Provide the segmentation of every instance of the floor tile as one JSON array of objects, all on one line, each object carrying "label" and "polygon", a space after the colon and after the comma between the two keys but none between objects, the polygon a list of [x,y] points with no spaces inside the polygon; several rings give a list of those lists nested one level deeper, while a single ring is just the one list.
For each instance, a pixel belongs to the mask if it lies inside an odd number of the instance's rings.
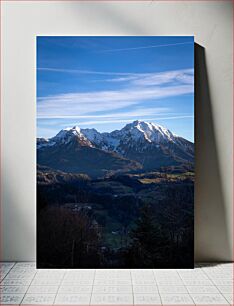
[{"label": "floor tile", "polygon": [[183,282],[187,287],[188,285],[193,286],[212,286],[213,284],[210,280],[206,280],[192,279],[183,279]]},{"label": "floor tile", "polygon": [[140,276],[132,276],[131,279],[132,281],[139,280],[151,282],[153,282],[151,283],[155,282],[155,276],[145,277],[138,275]]},{"label": "floor tile", "polygon": [[29,287],[27,293],[36,294],[45,294],[43,293],[48,294],[53,294],[57,293],[59,286],[47,285],[49,286],[35,286],[33,285]]},{"label": "floor tile", "polygon": [[222,286],[229,286],[231,285],[232,287],[233,281],[234,280],[228,279],[212,279],[212,282],[217,286],[221,285]]},{"label": "floor tile", "polygon": [[151,279],[149,280],[140,278],[138,279],[132,279],[132,284],[135,285],[151,285],[156,284],[156,282],[153,278],[151,281]]},{"label": "floor tile", "polygon": [[29,272],[33,273],[35,273],[38,271],[34,268],[30,267],[18,267],[14,266],[11,270],[11,273],[31,273]]},{"label": "floor tile", "polygon": [[[65,273],[64,279],[81,279],[81,278],[85,279],[89,279],[94,277],[94,273],[74,273],[69,272]],[[75,270],[74,272],[76,272]]]},{"label": "floor tile", "polygon": [[89,305],[91,296],[90,294],[58,294],[56,297],[54,304],[57,305]]},{"label": "floor tile", "polygon": [[222,293],[231,293],[229,294],[233,293],[233,285],[217,285],[218,290]]},{"label": "floor tile", "polygon": [[158,285],[158,289],[160,294],[167,294],[165,293],[173,294],[171,293],[180,294],[185,294],[183,293],[187,294],[188,292],[185,286],[169,285],[171,286],[163,285]]},{"label": "floor tile", "polygon": [[12,268],[15,264],[15,262],[0,262],[0,268]]},{"label": "floor tile", "polygon": [[74,285],[72,284],[77,285],[92,285],[93,283],[93,279],[80,279],[72,280],[66,279],[68,280],[63,280],[62,283],[64,285]]},{"label": "floor tile", "polygon": [[9,286],[3,285],[5,286],[0,286],[0,293],[3,294],[22,294],[26,292],[28,287],[29,286]]},{"label": "floor tile", "polygon": [[14,286],[20,286],[29,285],[31,283],[31,279],[4,279],[3,281],[2,279],[1,285]]},{"label": "floor tile", "polygon": [[7,280],[11,279],[26,280],[32,280],[34,276],[34,274],[21,274],[11,273],[11,272],[3,279],[7,279]]},{"label": "floor tile", "polygon": [[131,274],[130,270],[126,269],[97,269],[95,275],[96,273],[96,276],[102,275],[109,276],[107,275],[114,277],[119,277],[117,276],[122,277],[120,276],[125,277]]},{"label": "floor tile", "polygon": [[220,305],[218,306],[224,305],[228,305],[228,303],[226,299],[220,294],[191,294],[191,296],[193,299],[196,305]]},{"label": "floor tile", "polygon": [[176,278],[180,278],[179,273],[176,271],[172,272],[165,272],[167,273],[163,272],[154,272],[154,276],[160,278],[166,278],[171,277]]},{"label": "floor tile", "polygon": [[93,294],[111,294],[115,293],[117,294],[128,293],[132,293],[132,286],[130,285],[125,286],[121,286],[117,285],[117,286],[98,285],[94,285],[93,288]]},{"label": "floor tile", "polygon": [[131,279],[127,280],[121,279],[114,279],[110,280],[106,279],[99,280],[95,279],[94,281],[94,285],[130,285],[132,284]]},{"label": "floor tile", "polygon": [[217,281],[215,280],[222,281],[229,281],[227,280],[231,281],[233,280],[233,276],[229,275],[231,276],[223,275],[219,275],[215,276],[213,275],[209,275],[209,279],[213,280],[211,281]]},{"label": "floor tile", "polygon": [[8,267],[0,267],[0,276],[5,275],[3,274],[10,273],[8,272],[12,270],[12,268]]},{"label": "floor tile", "polygon": [[63,275],[57,275],[59,276],[53,275],[36,275],[35,278],[37,280],[43,280],[41,279],[45,280],[47,279],[52,280],[56,280],[61,282],[63,278]]},{"label": "floor tile", "polygon": [[130,294],[105,294],[107,295],[99,294],[92,294],[91,303],[91,305],[133,305],[133,296]]},{"label": "floor tile", "polygon": [[9,272],[2,272],[0,275],[0,280],[3,280],[6,276],[8,273]]},{"label": "floor tile", "polygon": [[47,274],[54,275],[62,275],[68,272],[67,271],[66,269],[37,269],[36,272],[37,270],[37,275],[49,275]]},{"label": "floor tile", "polygon": [[233,294],[223,294],[223,295],[228,302],[233,305],[234,301],[233,298]]},{"label": "floor tile", "polygon": [[134,294],[134,305],[161,305],[161,299],[159,295],[157,294]]},{"label": "floor tile", "polygon": [[22,302],[22,304],[33,305],[35,304],[40,305],[52,305],[54,301],[55,297],[55,294],[31,294],[27,293],[24,298]]},{"label": "floor tile", "polygon": [[187,289],[189,293],[219,293],[218,289],[214,286],[186,286]]},{"label": "floor tile", "polygon": [[147,278],[154,278],[154,273],[153,271],[139,270],[140,271],[131,272],[131,277],[134,278],[140,278],[138,277]]},{"label": "floor tile", "polygon": [[61,281],[60,279],[52,278],[54,279],[50,279],[48,278],[44,279],[38,278],[40,279],[35,279],[33,280],[31,285],[39,286],[43,285],[44,286],[55,285],[59,285]]},{"label": "floor tile", "polygon": [[177,285],[183,286],[185,284],[182,281],[182,280],[165,279],[161,279],[161,280],[156,279],[156,282],[158,286],[163,285],[161,286],[166,286],[166,285],[170,286]]},{"label": "floor tile", "polygon": [[3,305],[7,305],[7,304],[11,305],[16,304],[16,305],[20,304],[21,300],[22,301],[24,294],[1,294],[0,297],[0,304]]},{"label": "floor tile", "polygon": [[36,269],[35,263],[26,263],[0,263],[0,276],[5,277],[0,284],[0,292],[2,292],[2,300],[1,304],[17,304],[23,299],[23,304],[41,304],[50,305],[56,300],[56,305],[89,305],[91,299],[93,304],[106,305],[151,305],[160,305],[161,300],[167,305],[189,305],[197,303],[197,305],[227,305],[232,302],[233,270],[232,264],[222,264],[210,265],[199,264],[199,268],[193,270],[189,269],[148,269],[120,270],[116,269],[100,270],[89,269],[81,270],[77,269],[73,270],[59,269]]},{"label": "floor tile", "polygon": [[133,290],[134,294],[139,294],[150,293],[154,294],[158,293],[158,289],[156,285],[140,286],[142,285],[133,285]]},{"label": "floor tile", "polygon": [[76,273],[83,274],[94,274],[99,271],[101,270],[97,269],[66,269],[67,273],[73,273],[78,274]]},{"label": "floor tile", "polygon": [[61,285],[58,292],[60,294],[69,294],[82,293],[86,293],[90,294],[92,291],[92,286],[90,285]]},{"label": "floor tile", "polygon": [[187,294],[161,294],[162,304],[171,305],[186,305],[186,306],[190,305],[194,305],[194,303],[190,296]]},{"label": "floor tile", "polygon": [[62,282],[65,283],[71,283],[75,282],[74,283],[82,281],[82,280],[87,283],[92,283],[94,278],[95,277],[84,277],[80,276],[76,277],[72,276],[67,277],[63,278]]},{"label": "floor tile", "polygon": [[203,280],[205,281],[210,279],[205,275],[200,276],[202,275],[197,276],[199,275],[195,275],[193,276],[181,276],[181,278],[183,281],[186,280],[199,280],[203,281]]},{"label": "floor tile", "polygon": [[113,273],[115,274],[95,274],[95,278],[98,279],[104,279],[102,278],[109,279],[130,279],[131,277],[130,273],[129,273],[125,275],[119,274]]},{"label": "floor tile", "polygon": [[158,280],[162,280],[166,279],[167,280],[171,279],[176,280],[181,280],[181,277],[178,275],[177,274],[173,275],[168,274],[164,275],[156,275],[155,273],[155,278]]}]

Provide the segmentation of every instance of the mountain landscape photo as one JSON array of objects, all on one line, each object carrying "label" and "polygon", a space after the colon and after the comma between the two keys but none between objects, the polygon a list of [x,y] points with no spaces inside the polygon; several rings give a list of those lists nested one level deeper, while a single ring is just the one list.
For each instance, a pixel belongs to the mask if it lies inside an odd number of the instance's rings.
[{"label": "mountain landscape photo", "polygon": [[194,220],[194,143],[193,128],[194,107],[193,72],[193,37],[54,37],[37,37],[37,213],[37,268],[193,268]]},{"label": "mountain landscape photo", "polygon": [[137,120],[128,124],[120,130],[116,130],[109,133],[100,133],[95,129],[81,129],[77,126],[62,130],[56,135],[50,139],[41,138],[37,140],[37,147],[38,153],[37,158],[38,164],[40,164],[66,172],[76,173],[80,173],[84,172],[94,178],[105,176],[120,172],[127,172],[136,170],[151,171],[167,166],[192,166],[194,157],[194,144],[185,139],[175,135],[166,128],[150,123]]}]

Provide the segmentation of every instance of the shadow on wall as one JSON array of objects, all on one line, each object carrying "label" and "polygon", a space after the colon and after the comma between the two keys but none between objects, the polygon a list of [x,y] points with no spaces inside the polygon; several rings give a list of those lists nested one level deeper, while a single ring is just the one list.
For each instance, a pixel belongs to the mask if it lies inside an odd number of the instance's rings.
[{"label": "shadow on wall", "polygon": [[209,88],[209,83],[206,66],[205,49],[199,45],[195,43],[195,128],[196,155],[195,210],[195,261],[216,261],[227,260],[227,257],[232,258],[232,250],[228,240],[228,232],[225,208],[224,204],[225,202],[222,186],[222,182],[219,165],[216,140],[214,130],[214,123],[212,113],[212,106]]},{"label": "shadow on wall", "polygon": [[[14,174],[10,160],[5,159],[4,162],[6,169],[1,172],[8,173],[8,177],[4,181],[4,190],[1,211],[2,222],[1,227],[1,241],[0,260],[5,261],[31,261],[35,260],[36,247],[35,238],[36,238],[35,231],[35,205],[34,196],[31,200],[25,189],[21,190],[21,184],[17,182],[18,176]],[[20,204],[25,202],[28,206],[27,212]],[[24,168],[22,165],[21,169],[21,173],[24,173]],[[36,172],[33,166],[33,174]],[[33,183],[35,180],[33,176]],[[24,183],[22,187],[25,187]]]},{"label": "shadow on wall", "polygon": [[[118,25],[118,35],[122,35],[126,35],[127,31],[130,35],[142,36],[140,35],[146,35],[146,31],[139,21],[129,15],[128,10],[126,10],[126,14],[123,14],[123,10],[117,6],[116,6],[114,1],[111,1],[111,3],[105,2],[104,4],[98,1],[96,4],[94,0],[92,3],[92,8],[88,5],[80,6],[78,2],[77,6],[77,10],[80,10],[78,15],[84,18],[82,22],[90,24],[90,23],[86,16],[90,16],[94,23],[100,24],[100,34],[103,30],[103,25],[105,24],[104,28],[108,31],[110,31],[109,35],[113,35],[111,32],[115,31],[116,25]],[[76,14],[76,10],[74,10],[73,2],[70,8],[72,15]],[[148,3],[149,7],[153,2],[149,1]],[[108,29],[106,29],[106,24],[108,24]],[[79,13],[82,9],[82,14]],[[125,33],[125,34],[121,34],[120,32]],[[88,36],[91,35],[92,34],[87,34]],[[93,34],[96,35],[98,34]]]}]

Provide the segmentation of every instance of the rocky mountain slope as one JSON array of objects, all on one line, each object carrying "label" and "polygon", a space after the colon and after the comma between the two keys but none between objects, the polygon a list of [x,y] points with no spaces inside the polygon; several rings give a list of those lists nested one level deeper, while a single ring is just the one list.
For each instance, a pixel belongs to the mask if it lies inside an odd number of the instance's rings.
[{"label": "rocky mountain slope", "polygon": [[93,176],[97,176],[109,172],[125,172],[139,169],[152,170],[162,167],[193,163],[194,157],[194,144],[185,139],[174,134],[169,130],[161,126],[151,123],[136,120],[120,130],[116,130],[110,133],[100,133],[94,129],[81,129],[77,126],[62,130],[55,136],[49,139],[38,138],[37,143],[37,153],[38,163],[53,168],[68,172],[83,172]]}]

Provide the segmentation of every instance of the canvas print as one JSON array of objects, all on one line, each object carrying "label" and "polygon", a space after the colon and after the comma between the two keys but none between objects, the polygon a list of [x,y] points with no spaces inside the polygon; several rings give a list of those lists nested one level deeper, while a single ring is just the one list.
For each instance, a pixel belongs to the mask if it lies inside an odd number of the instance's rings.
[{"label": "canvas print", "polygon": [[194,87],[194,38],[190,36],[149,36],[143,37],[131,36],[81,36],[38,36],[37,41],[37,268],[192,268],[194,260]]}]

